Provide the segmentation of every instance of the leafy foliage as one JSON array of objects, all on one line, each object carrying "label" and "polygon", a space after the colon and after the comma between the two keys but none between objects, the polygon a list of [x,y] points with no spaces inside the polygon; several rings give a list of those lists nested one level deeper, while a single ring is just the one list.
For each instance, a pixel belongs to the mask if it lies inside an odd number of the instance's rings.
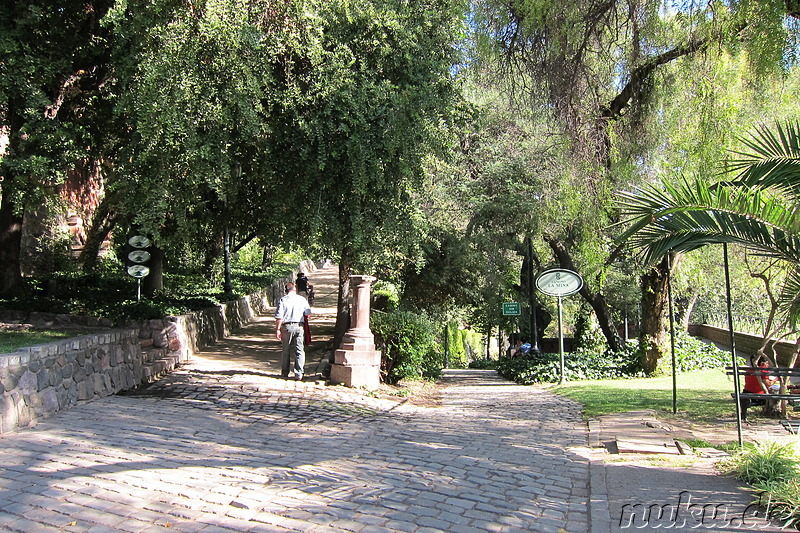
[{"label": "leafy foliage", "polygon": [[[13,298],[0,300],[0,308],[18,310],[50,312],[111,318],[116,324],[123,324],[128,320],[143,320],[184,313],[214,306],[227,299],[219,285],[198,274],[166,274],[164,287],[151,299],[137,300],[137,282],[125,273],[119,265],[106,265],[103,270],[91,273],[67,272],[58,273],[44,280],[30,279],[21,293]],[[240,294],[251,293],[268,286],[275,280],[283,277],[292,271],[294,264],[277,263],[270,271],[232,270],[232,283],[235,291]]]},{"label": "leafy foliage", "polygon": [[[565,379],[570,380],[627,378],[641,376],[635,351],[631,348],[621,353],[585,353],[565,354]],[[514,358],[501,358],[497,364],[497,370],[504,377],[521,384],[528,385],[538,383],[552,383],[560,381],[560,354],[543,354]]]},{"label": "leafy foliage", "polygon": [[769,510],[769,517],[781,521],[784,526],[800,527],[800,445],[797,441],[784,443],[770,440],[756,443],[754,447],[746,449],[735,455],[728,461],[727,466],[733,470],[736,477],[749,484],[759,493],[758,503]]},{"label": "leafy foliage", "polygon": [[435,345],[435,326],[432,321],[421,315],[406,311],[393,311],[385,313],[372,313],[370,326],[376,338],[376,344],[382,352],[382,371],[385,381],[394,384],[405,378],[436,378],[444,365],[443,356]]},{"label": "leafy foliage", "polygon": [[[642,375],[637,355],[637,343],[633,341],[628,343],[624,352],[596,351],[581,349],[565,354],[565,379],[570,380],[607,379],[640,377]],[[558,354],[536,354],[523,358],[501,358],[496,367],[502,376],[522,384],[556,382],[560,381],[560,358]],[[729,354],[684,333],[680,333],[676,340],[676,364],[678,372],[685,372],[704,369],[723,368],[729,361]]]},{"label": "leafy foliage", "polygon": [[676,356],[676,367],[679,372],[687,372],[697,370],[717,368],[723,368],[730,363],[730,353],[719,349],[715,346],[705,342],[684,332],[679,332],[676,336],[675,350]]},{"label": "leafy foliage", "polygon": [[795,321],[800,317],[800,269],[800,237],[796,209],[800,198],[795,183],[798,179],[797,153],[800,140],[800,128],[796,123],[778,124],[773,131],[763,128],[756,130],[750,138],[743,140],[751,152],[742,153],[732,168],[738,174],[731,180],[713,184],[700,177],[680,179],[677,183],[668,182],[638,188],[631,192],[621,193],[619,202],[627,228],[619,240],[627,240],[633,248],[641,252],[645,262],[654,262],[670,251],[690,251],[712,243],[738,243],[757,255],[771,258],[790,265],[781,299],[784,313]]}]

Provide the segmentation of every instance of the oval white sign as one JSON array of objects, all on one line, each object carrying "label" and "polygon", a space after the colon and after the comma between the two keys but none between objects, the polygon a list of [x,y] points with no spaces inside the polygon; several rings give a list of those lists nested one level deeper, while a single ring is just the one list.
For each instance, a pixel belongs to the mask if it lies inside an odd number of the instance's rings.
[{"label": "oval white sign", "polygon": [[535,283],[538,290],[543,293],[552,296],[567,296],[577,292],[583,287],[583,281],[580,275],[575,272],[564,269],[553,269],[544,272],[538,276]]},{"label": "oval white sign", "polygon": [[148,261],[152,255],[150,253],[144,250],[134,250],[128,254],[128,259],[135,263],[142,263]]},{"label": "oval white sign", "polygon": [[136,235],[129,238],[128,242],[132,247],[137,248],[146,248],[151,245],[151,241],[147,237],[140,235]]},{"label": "oval white sign", "polygon": [[142,265],[132,265],[127,270],[128,274],[135,278],[142,278],[147,276],[150,271],[149,267]]}]

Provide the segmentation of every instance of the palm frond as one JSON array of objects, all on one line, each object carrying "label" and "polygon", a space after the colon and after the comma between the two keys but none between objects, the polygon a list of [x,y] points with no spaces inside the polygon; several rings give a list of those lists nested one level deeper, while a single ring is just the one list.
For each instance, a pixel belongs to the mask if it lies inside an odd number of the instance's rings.
[{"label": "palm frond", "polygon": [[673,183],[663,183],[661,187],[651,186],[620,194],[619,204],[622,215],[622,223],[629,225],[617,241],[627,241],[632,248],[639,251],[647,263],[658,261],[668,251],[688,251],[707,244],[722,243],[735,243],[744,245],[757,253],[790,261],[800,261],[800,241],[794,231],[799,222],[795,213],[780,197],[767,199],[759,189],[750,189],[713,187],[701,180],[682,178]]},{"label": "palm frond", "polygon": [[779,311],[785,314],[789,319],[790,327],[796,328],[800,319],[800,265],[794,265],[788,272],[780,295],[778,300],[779,306]]},{"label": "palm frond", "polygon": [[750,151],[733,152],[740,157],[728,161],[728,169],[738,174],[735,180],[724,185],[765,189],[773,188],[791,196],[796,200],[800,195],[800,124],[796,122],[777,123],[774,129],[762,125],[749,137],[741,140]]}]

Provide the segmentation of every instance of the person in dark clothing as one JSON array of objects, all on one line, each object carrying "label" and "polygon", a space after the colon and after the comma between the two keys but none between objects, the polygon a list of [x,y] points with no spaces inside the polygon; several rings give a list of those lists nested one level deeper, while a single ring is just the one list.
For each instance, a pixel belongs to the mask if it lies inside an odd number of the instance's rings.
[{"label": "person in dark clothing", "polygon": [[304,272],[299,272],[296,278],[295,285],[297,293],[307,299],[308,297],[308,287],[309,281]]}]

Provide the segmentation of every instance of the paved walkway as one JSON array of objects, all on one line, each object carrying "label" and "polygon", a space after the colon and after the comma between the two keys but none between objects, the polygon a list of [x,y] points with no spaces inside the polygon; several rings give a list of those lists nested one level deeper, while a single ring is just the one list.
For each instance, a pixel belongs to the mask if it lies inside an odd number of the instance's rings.
[{"label": "paved walkway", "polygon": [[[330,270],[309,274],[320,296],[313,326],[316,339],[303,382],[281,380],[272,319],[265,317],[145,390],[89,402],[0,440],[0,531],[149,532],[339,531],[462,532],[496,531],[577,533],[659,528],[677,531],[757,531],[750,523],[728,530],[716,522],[707,530],[691,522],[668,524],[663,512],[656,522],[649,510],[674,503],[684,519],[692,503],[746,505],[747,497],[729,480],[672,470],[606,465],[589,445],[587,427],[576,404],[538,388],[519,386],[501,379],[493,371],[463,370],[444,373],[442,407],[418,407],[404,401],[320,384],[314,380],[315,364],[324,353],[332,321],[334,295],[327,290],[335,274]],[[696,498],[687,504],[686,493]]]}]

